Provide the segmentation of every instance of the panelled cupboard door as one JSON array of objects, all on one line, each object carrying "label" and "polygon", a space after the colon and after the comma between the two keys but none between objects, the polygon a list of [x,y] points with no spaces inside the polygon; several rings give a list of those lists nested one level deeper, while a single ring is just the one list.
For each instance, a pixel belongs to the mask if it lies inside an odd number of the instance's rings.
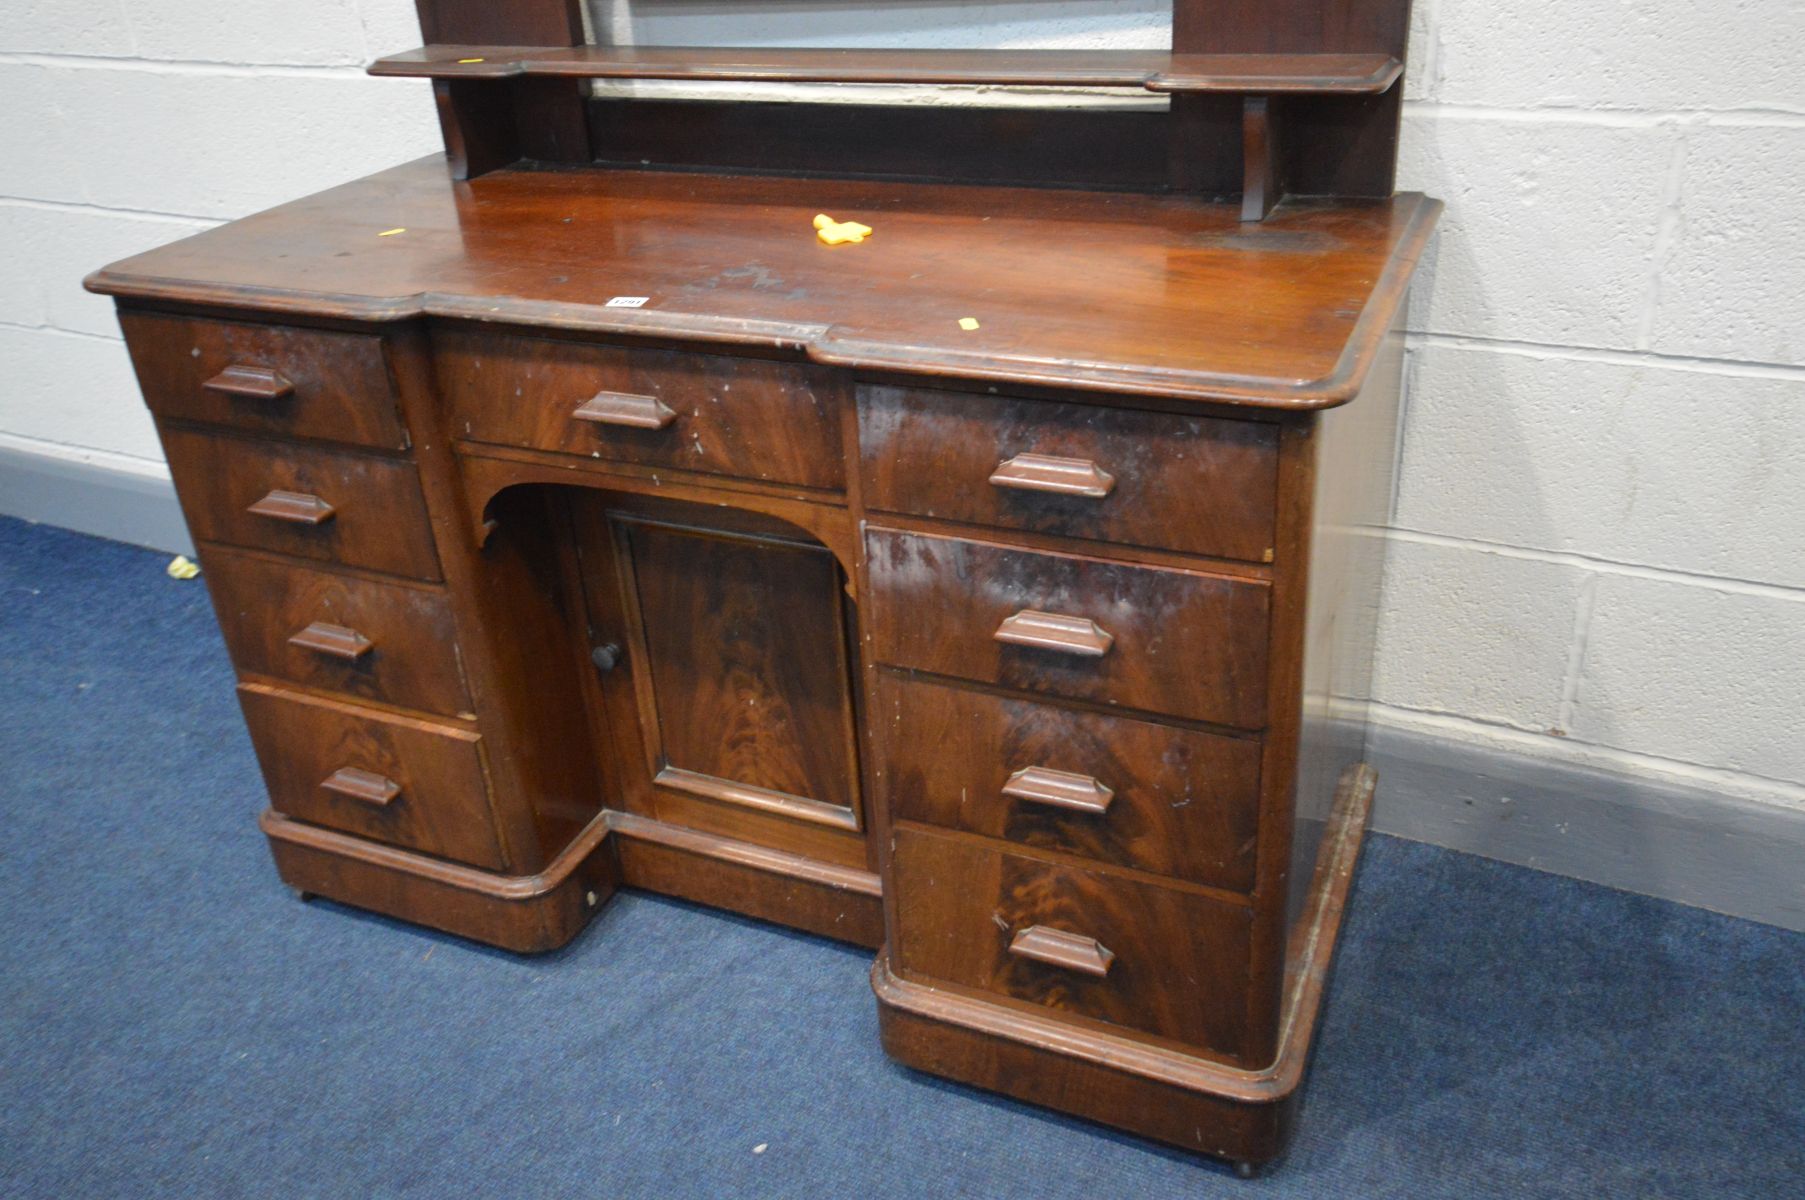
[{"label": "panelled cupboard door", "polygon": [[845,575],[831,551],[789,526],[747,513],[664,505],[654,511],[621,497],[571,496],[592,644],[605,649],[597,673],[614,761],[607,773],[625,808],[664,820],[845,865],[865,867],[853,702],[853,666]]}]

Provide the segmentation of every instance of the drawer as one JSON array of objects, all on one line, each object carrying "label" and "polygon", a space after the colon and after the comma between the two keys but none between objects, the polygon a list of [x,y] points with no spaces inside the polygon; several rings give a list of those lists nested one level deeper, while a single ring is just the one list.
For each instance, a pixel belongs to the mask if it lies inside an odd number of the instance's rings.
[{"label": "drawer", "polygon": [[969,689],[887,674],[879,682],[879,704],[887,755],[886,781],[892,817],[945,827],[1235,890],[1251,890],[1254,879],[1261,741],[1230,737],[980,693]]},{"label": "drawer", "polygon": [[123,312],[120,321],[146,401],[158,417],[231,426],[251,432],[300,436],[387,449],[405,449],[410,443],[399,416],[381,339],[368,335]]},{"label": "drawer", "polygon": [[164,428],[161,438],[193,537],[430,580],[439,579],[439,568],[416,470],[408,461],[282,443]]},{"label": "drawer", "polygon": [[1247,1053],[1247,991],[1250,969],[1251,909],[1189,891],[1001,850],[972,840],[899,825],[893,859],[898,930],[897,963],[908,974],[1001,995],[1202,1048],[1233,1059]]},{"label": "drawer", "polygon": [[828,489],[844,488],[844,455],[834,373],[812,365],[453,330],[434,335],[438,379],[457,436],[474,441],[575,454],[612,461]]},{"label": "drawer", "polygon": [[506,866],[489,810],[478,735],[458,727],[378,713],[374,710],[308,697],[257,684],[241,684],[239,696],[274,808],[285,815],[351,834],[482,867],[500,870]]},{"label": "drawer", "polygon": [[1266,724],[1266,654],[1270,589],[1263,581],[1129,565],[1075,556],[1028,551],[961,539],[871,529],[864,535],[872,595],[871,638],[877,660],[895,666],[1249,729]]},{"label": "drawer", "polygon": [[858,414],[863,479],[870,508],[1048,534],[1254,561],[1271,561],[1274,542],[1278,427],[1263,423],[951,393],[922,388],[878,386],[859,389]]},{"label": "drawer", "polygon": [[473,709],[458,655],[456,632],[447,597],[437,588],[385,583],[362,577],[279,562],[216,548],[205,555],[208,583],[232,658],[239,671],[441,715],[468,715]]}]

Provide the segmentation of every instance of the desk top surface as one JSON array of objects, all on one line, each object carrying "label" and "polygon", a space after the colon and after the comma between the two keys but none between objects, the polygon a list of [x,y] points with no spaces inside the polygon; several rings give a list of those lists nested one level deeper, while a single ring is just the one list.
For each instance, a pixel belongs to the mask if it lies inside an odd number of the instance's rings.
[{"label": "desk top surface", "polygon": [[[781,348],[847,367],[1298,409],[1330,406],[1354,395],[1395,313],[1441,205],[1414,193],[1376,201],[1287,201],[1263,224],[1241,224],[1237,205],[1172,196],[846,180],[625,171],[508,169],[456,184],[437,156],[388,170],[118,263],[89,277],[91,289],[123,297],[376,321],[442,316],[607,333]],[[811,219],[820,212],[875,228],[865,243],[829,246],[817,241]],[[613,297],[646,297],[643,307],[607,307]]]}]

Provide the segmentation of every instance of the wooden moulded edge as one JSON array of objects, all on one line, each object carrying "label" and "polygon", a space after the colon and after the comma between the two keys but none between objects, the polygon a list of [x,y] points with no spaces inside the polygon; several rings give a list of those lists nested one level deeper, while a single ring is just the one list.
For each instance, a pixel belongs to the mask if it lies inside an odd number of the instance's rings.
[{"label": "wooden moulded edge", "polygon": [[[794,926],[873,948],[881,942],[880,882],[874,874],[610,809],[599,814],[541,873],[525,876],[502,875],[318,827],[267,809],[259,819],[285,883],[304,894],[317,895],[514,951],[532,953],[555,949],[573,939],[618,886],[636,886],[778,921],[791,905],[799,911]],[[688,887],[673,866],[691,866],[697,882]]]},{"label": "wooden moulded edge", "polygon": [[1366,764],[1354,764],[1341,779],[1311,884],[1308,911],[1296,927],[1288,953],[1291,967],[1277,1053],[1271,1066],[1258,1070],[1241,1069],[1174,1050],[1065,1023],[1051,1015],[1043,1017],[901,978],[891,970],[888,948],[881,952],[871,971],[881,1019],[896,1011],[956,1034],[971,1032],[1208,1097],[1249,1105],[1274,1105],[1288,1100],[1302,1081],[1370,811],[1377,774]]},{"label": "wooden moulded edge", "polygon": [[1402,62],[1389,53],[1174,53],[1166,51],[918,50],[887,48],[758,48],[695,46],[502,46],[429,45],[377,60],[367,70],[373,76],[494,81],[530,77],[779,83],[850,83],[930,85],[1069,86],[1138,89],[1157,93],[1376,94],[1389,90],[1402,74]]},{"label": "wooden moulded edge", "polygon": [[398,297],[330,295],[277,288],[218,285],[97,271],[83,282],[88,291],[130,300],[188,304],[381,323],[431,317],[609,335],[664,338],[717,345],[750,345],[802,354],[819,365],[914,375],[950,375],[972,380],[1093,392],[1115,392],[1277,411],[1305,411],[1339,406],[1355,397],[1402,300],[1443,206],[1440,201],[1406,193],[1414,203],[1398,241],[1380,273],[1331,373],[1315,380],[1270,379],[1187,370],[1145,370],[1121,365],[998,357],[844,337],[829,326],[537,301],[514,297],[423,293]]}]

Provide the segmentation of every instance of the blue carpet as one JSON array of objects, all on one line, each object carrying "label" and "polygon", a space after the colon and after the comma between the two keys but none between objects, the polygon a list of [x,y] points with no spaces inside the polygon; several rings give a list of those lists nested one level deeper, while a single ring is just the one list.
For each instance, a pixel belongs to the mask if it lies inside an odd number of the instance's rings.
[{"label": "blue carpet", "polygon": [[202,584],[167,580],[162,555],[0,519],[0,1195],[7,1197],[1073,1197],[1796,1197],[1805,1195],[1805,937],[1416,844],[1374,837],[1362,870],[1297,1140],[1273,1174],[1244,1185],[1221,1167],[892,1066],[878,1048],[867,953],[668,900],[624,894],[565,952],[524,960],[325,903],[302,905],[278,884],[254,822],[262,791]]}]

